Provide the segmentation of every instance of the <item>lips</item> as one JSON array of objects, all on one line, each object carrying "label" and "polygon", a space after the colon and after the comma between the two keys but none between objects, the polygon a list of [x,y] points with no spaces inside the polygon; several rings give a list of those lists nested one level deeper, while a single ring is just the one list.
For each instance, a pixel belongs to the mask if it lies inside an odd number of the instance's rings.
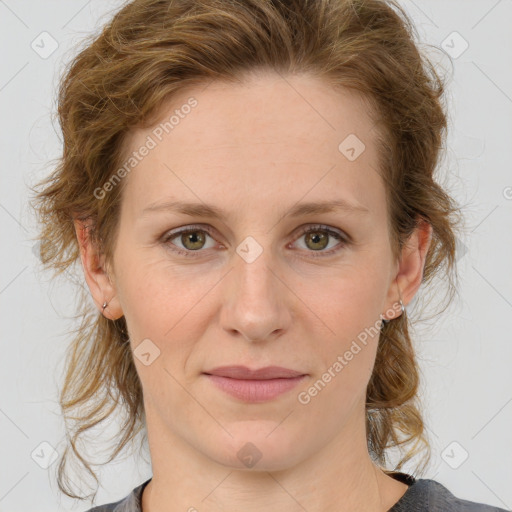
[{"label": "lips", "polygon": [[243,366],[226,366],[224,367],[219,367],[204,373],[207,379],[216,387],[225,393],[239,400],[249,403],[259,403],[273,400],[280,396],[285,394],[290,391],[306,378],[306,374],[286,368],[275,366],[270,366],[254,370],[248,368]]},{"label": "lips", "polygon": [[275,366],[270,366],[252,370],[244,366],[226,366],[222,367],[218,367],[212,370],[205,372],[206,374],[235,379],[252,380],[263,380],[293,378],[305,375],[304,373],[283,367]]}]

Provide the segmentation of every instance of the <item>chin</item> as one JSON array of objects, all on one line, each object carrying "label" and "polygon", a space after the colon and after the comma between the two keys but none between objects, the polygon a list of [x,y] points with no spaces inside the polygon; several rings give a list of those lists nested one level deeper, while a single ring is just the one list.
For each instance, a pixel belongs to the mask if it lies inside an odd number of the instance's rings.
[{"label": "chin", "polygon": [[208,456],[214,461],[227,467],[252,471],[275,471],[287,469],[295,464],[301,456],[297,452],[297,447],[304,445],[300,435],[293,435],[290,429],[273,421],[255,420],[240,422],[226,426],[231,436],[224,431],[221,438],[209,437],[210,443],[203,448]]}]

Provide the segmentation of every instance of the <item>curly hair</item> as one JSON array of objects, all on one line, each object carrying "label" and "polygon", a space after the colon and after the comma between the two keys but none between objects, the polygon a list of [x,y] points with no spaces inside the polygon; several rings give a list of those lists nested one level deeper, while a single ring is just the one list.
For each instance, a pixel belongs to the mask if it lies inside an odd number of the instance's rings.
[{"label": "curly hair", "polygon": [[[394,257],[399,258],[401,248],[421,220],[432,225],[432,238],[425,262],[422,290],[436,277],[446,278],[448,303],[456,292],[455,237],[459,209],[435,178],[448,124],[442,99],[446,85],[430,60],[419,52],[417,31],[406,13],[395,1],[371,0],[137,0],[127,3],[111,17],[99,34],[91,36],[66,69],[58,90],[58,115],[63,137],[63,153],[52,173],[35,187],[33,203],[41,226],[39,233],[41,262],[58,276],[81,260],[74,220],[86,222],[92,238],[108,261],[112,261],[124,183],[99,199],[94,191],[105,184],[124,160],[124,141],[132,128],[150,125],[164,103],[186,88],[214,80],[237,81],[244,74],[260,69],[281,73],[309,73],[337,87],[352,89],[366,99],[378,128],[379,171],[385,182],[390,236]],[[111,450],[110,463],[145,427],[141,384],[135,368],[124,317],[114,321],[99,314],[85,298],[78,305],[79,324],[68,348],[64,381],[59,399],[66,425],[67,442],[58,466],[58,486],[69,497],[85,499],[74,491],[68,472],[69,459],[77,460],[98,483],[88,455],[78,444],[86,433],[120,411],[126,415]],[[419,368],[411,341],[408,315],[401,315],[381,327],[374,369],[366,392],[366,429],[368,449],[375,462],[386,467],[389,449],[398,448],[401,456],[394,470],[422,451],[423,468],[431,455],[418,396]]]}]

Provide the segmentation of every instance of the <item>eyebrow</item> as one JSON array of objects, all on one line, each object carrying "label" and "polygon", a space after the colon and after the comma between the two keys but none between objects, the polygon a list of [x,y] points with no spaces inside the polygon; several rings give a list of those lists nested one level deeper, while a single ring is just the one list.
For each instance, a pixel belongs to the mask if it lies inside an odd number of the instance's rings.
[{"label": "eyebrow", "polygon": [[[196,203],[177,201],[167,201],[167,202],[151,204],[142,211],[142,217],[154,212],[170,211],[190,216],[216,218],[226,222],[228,216],[227,212],[222,209],[215,206],[204,203]],[[296,205],[289,210],[283,217],[297,217],[307,215],[329,213],[340,210],[348,213],[363,214],[369,213],[369,210],[361,205],[339,199],[339,200],[301,203]]]}]

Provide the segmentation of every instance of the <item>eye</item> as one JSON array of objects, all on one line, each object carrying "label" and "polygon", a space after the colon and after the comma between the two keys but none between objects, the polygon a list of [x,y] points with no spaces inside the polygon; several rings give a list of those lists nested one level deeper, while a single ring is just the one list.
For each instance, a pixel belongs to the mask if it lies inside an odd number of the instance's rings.
[{"label": "eye", "polygon": [[[162,239],[162,243],[175,253],[185,256],[196,256],[204,249],[209,249],[215,247],[215,241],[212,236],[212,228],[206,225],[202,226],[198,226],[190,225],[165,234]],[[304,244],[301,248],[307,251],[309,255],[314,257],[331,255],[337,252],[350,243],[349,236],[323,225],[314,225],[301,230],[298,240],[304,237]],[[336,240],[338,244],[333,244]]]},{"label": "eye", "polygon": [[[300,233],[299,240],[304,236],[304,244],[302,248],[306,249],[314,257],[332,255],[340,250],[349,243],[348,237],[344,236],[341,232],[336,231],[326,226],[320,225],[316,225],[303,229]],[[335,240],[339,244],[332,244]],[[330,250],[323,250],[329,247]]]},{"label": "eye", "polygon": [[203,249],[208,249],[214,247],[215,243],[207,245],[208,239],[209,238],[213,241],[211,234],[211,228],[207,226],[187,226],[187,227],[167,233],[162,239],[162,243],[168,245],[170,249],[184,256],[194,256],[193,252],[199,252]]}]

